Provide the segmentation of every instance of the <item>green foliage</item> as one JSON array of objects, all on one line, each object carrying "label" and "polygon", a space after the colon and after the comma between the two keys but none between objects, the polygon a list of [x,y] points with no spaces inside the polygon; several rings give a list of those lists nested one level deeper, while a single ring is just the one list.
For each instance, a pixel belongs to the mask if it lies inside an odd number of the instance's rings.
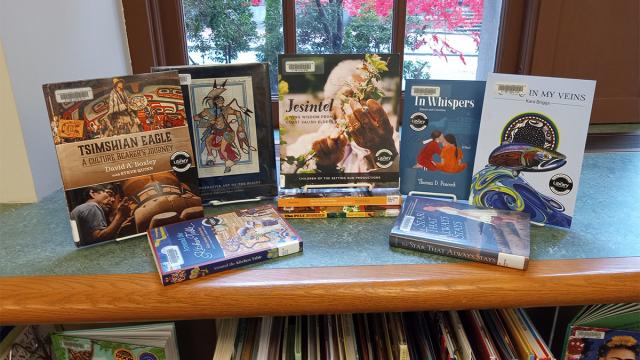
[{"label": "green foliage", "polygon": [[228,63],[237,58],[239,53],[251,49],[250,44],[256,37],[256,24],[252,18],[251,3],[246,0],[184,0],[184,8],[187,39],[193,43],[188,50],[199,52],[216,62]]},{"label": "green foliage", "polygon": [[363,10],[360,15],[351,18],[345,29],[344,40],[342,48],[343,52],[348,53],[363,53],[368,52],[385,53],[390,51],[392,33],[391,16],[382,17],[377,15],[373,10]]},{"label": "green foliage", "polygon": [[429,79],[430,75],[429,71],[430,69],[430,65],[428,61],[413,61],[405,60],[403,67],[403,78],[408,79]]},{"label": "green foliage", "polygon": [[343,37],[343,9],[341,0],[330,1],[323,4],[320,2],[310,1],[304,6],[296,5],[296,25],[297,47],[298,53],[342,53]]},{"label": "green foliage", "polygon": [[270,65],[270,77],[271,91],[276,92],[278,83],[277,79],[278,73],[278,54],[284,51],[283,39],[281,5],[281,0],[265,0],[265,27],[264,44],[260,45],[257,50],[257,59],[262,62],[268,62]]}]

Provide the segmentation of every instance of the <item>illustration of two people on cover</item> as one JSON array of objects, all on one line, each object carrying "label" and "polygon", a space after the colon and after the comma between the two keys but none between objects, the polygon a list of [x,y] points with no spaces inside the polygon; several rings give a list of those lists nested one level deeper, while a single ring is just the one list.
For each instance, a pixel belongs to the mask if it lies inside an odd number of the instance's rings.
[{"label": "illustration of two people on cover", "polygon": [[420,168],[426,171],[441,171],[447,173],[459,173],[467,168],[467,163],[462,162],[463,156],[462,149],[457,145],[456,138],[453,134],[444,134],[438,130],[434,130],[431,134],[431,138],[423,142],[424,146],[417,155],[415,168]]}]

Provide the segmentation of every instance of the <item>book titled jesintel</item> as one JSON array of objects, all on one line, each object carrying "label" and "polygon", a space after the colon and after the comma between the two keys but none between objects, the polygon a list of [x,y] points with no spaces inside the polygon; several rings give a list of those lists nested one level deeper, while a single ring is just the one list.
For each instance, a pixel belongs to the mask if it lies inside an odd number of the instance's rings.
[{"label": "book titled jesintel", "polygon": [[482,109],[485,86],[485,81],[422,80],[416,79],[407,79],[404,107],[404,125],[402,133],[400,164],[400,190],[404,194],[414,191],[453,195],[458,199],[468,199],[472,170]]},{"label": "book titled jesintel", "polygon": [[295,231],[277,212],[272,206],[262,206],[238,211],[191,220],[151,229],[148,233],[148,238],[163,285],[169,285],[209,274],[295,253],[302,251],[302,241]]},{"label": "book titled jesintel", "polygon": [[596,81],[501,74],[489,74],[487,81],[469,201],[476,206],[529,212],[532,223],[570,228],[573,217],[586,139],[595,89]]},{"label": "book titled jesintel", "polygon": [[397,220],[390,234],[390,246],[454,257],[519,269],[526,269],[530,251],[530,227],[528,214],[522,212],[488,209],[479,209],[464,203],[452,202],[417,196],[408,196]]}]

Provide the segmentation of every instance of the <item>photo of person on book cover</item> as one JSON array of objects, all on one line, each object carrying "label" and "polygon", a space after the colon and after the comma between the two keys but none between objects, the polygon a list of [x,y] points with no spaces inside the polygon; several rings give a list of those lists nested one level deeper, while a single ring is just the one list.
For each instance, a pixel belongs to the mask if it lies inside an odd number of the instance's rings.
[{"label": "photo of person on book cover", "polygon": [[[567,346],[566,360],[636,360],[640,359],[640,347],[638,333],[632,331],[605,329],[585,327],[575,327],[572,335],[569,339]],[[594,336],[597,334],[602,336]]]},{"label": "photo of person on book cover", "polygon": [[78,234],[80,246],[87,245],[143,233],[151,228],[173,222],[201,217],[203,213],[200,197],[195,195],[186,183],[181,182],[176,174],[171,171],[150,175],[140,176],[117,182],[93,185],[82,188],[67,191],[67,196],[72,224]]},{"label": "photo of person on book cover", "polygon": [[354,54],[350,55],[298,56],[280,56],[281,78],[279,84],[280,95],[281,179],[283,188],[293,188],[311,184],[340,184],[358,182],[369,182],[377,186],[384,182],[390,187],[398,186],[398,163],[399,135],[397,129],[397,105],[400,82],[396,55]]},{"label": "photo of person on book cover", "polygon": [[[114,77],[110,79],[111,86],[105,86],[105,82],[97,83],[91,80],[80,82],[75,89],[58,91],[59,102],[55,101],[49,103],[53,115],[50,119],[53,138],[56,145],[71,142],[109,137],[182,126],[186,125],[181,91],[179,87],[170,85],[170,81],[158,77],[146,81],[142,78],[137,81],[127,81],[123,78]],[[167,81],[167,85],[162,84]]]}]

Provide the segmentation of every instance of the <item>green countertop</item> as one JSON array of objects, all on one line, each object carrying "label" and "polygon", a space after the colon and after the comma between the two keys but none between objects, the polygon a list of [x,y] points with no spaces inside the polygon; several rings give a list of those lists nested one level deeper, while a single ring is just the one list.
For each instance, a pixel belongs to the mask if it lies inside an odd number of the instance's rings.
[{"label": "green countertop", "polygon": [[[640,256],[640,152],[622,153],[593,153],[585,155],[576,209],[571,230],[532,226],[531,260]],[[59,190],[36,204],[14,205],[0,205],[0,276],[22,275],[105,274],[156,272],[147,240],[144,236],[76,250],[71,237],[68,215],[63,193]],[[370,218],[366,219],[293,219],[289,222],[298,231],[304,242],[304,253],[251,266],[257,268],[276,268],[399,264],[443,263],[463,261],[453,258],[389,248],[387,238],[395,218]],[[245,204],[241,206],[206,208],[209,214],[229,211],[234,208],[253,206]]]}]

